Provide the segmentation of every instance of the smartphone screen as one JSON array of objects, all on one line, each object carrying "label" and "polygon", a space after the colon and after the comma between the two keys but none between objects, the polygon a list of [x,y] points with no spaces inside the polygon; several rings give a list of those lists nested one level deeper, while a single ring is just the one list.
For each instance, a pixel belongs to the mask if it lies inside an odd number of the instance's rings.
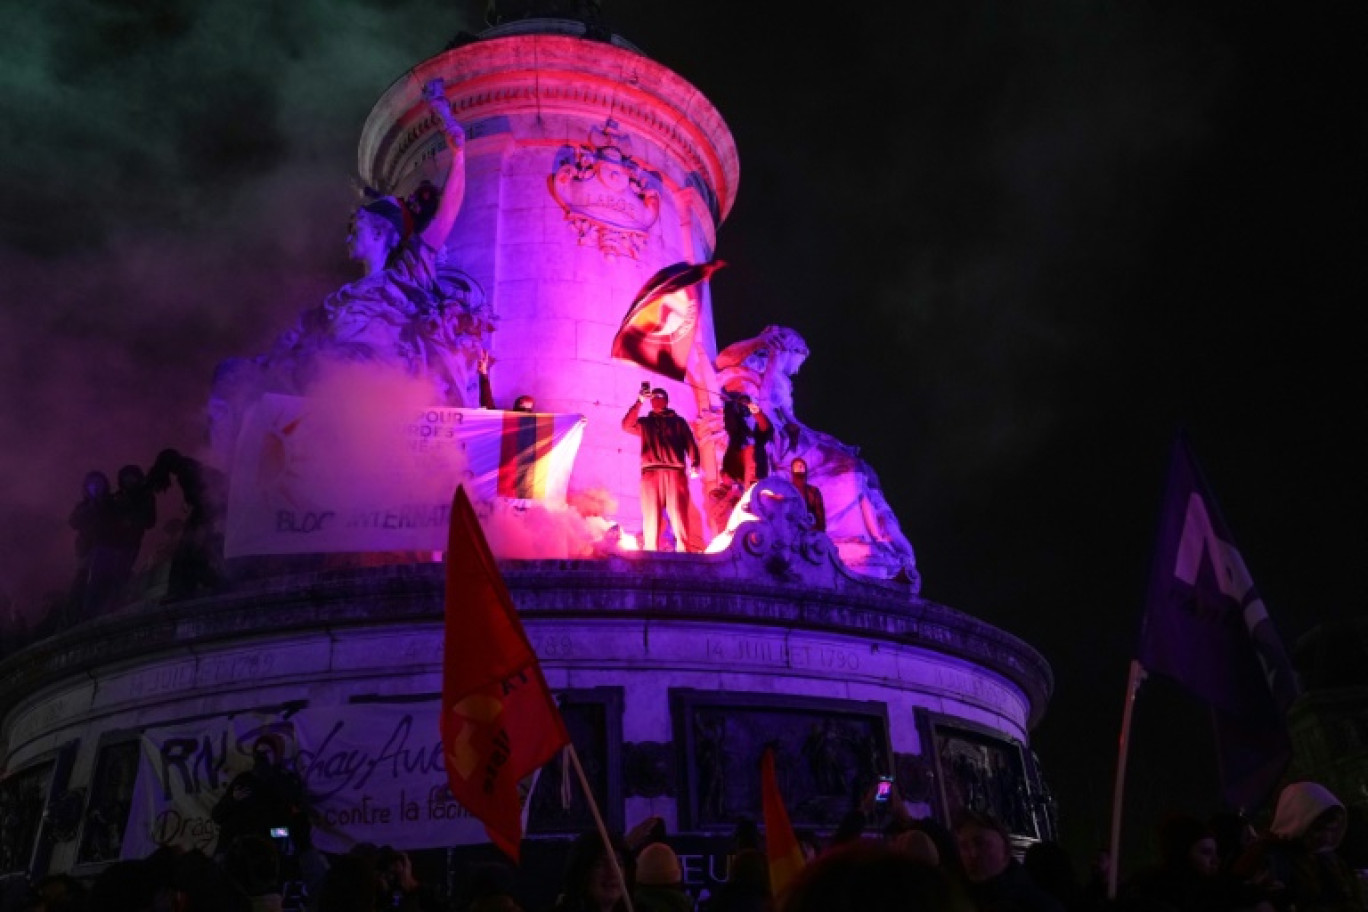
[{"label": "smartphone screen", "polygon": [[875,797],[875,801],[884,802],[888,800],[891,793],[892,781],[887,779],[883,779],[879,781]]}]

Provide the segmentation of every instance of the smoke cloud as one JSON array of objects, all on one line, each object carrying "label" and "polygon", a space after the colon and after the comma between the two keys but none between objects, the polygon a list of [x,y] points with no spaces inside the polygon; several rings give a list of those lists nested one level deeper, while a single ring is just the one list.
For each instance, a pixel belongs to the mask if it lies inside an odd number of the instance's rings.
[{"label": "smoke cloud", "polygon": [[0,602],[30,616],[44,598],[64,589],[75,564],[67,518],[87,469],[113,473],[126,462],[147,466],[164,446],[204,457],[207,445],[206,398],[214,366],[224,358],[258,353],[305,308],[354,276],[343,246],[349,211],[358,199],[354,148],[372,101],[412,65],[443,50],[446,40],[477,25],[444,0],[385,2],[313,0],[267,5],[177,0],[140,4],[74,0],[55,4],[10,5],[5,14],[11,45],[0,59],[0,265],[6,305],[0,313],[0,379],[9,393],[0,407],[0,432],[5,440],[0,498],[7,510],[0,528]]}]

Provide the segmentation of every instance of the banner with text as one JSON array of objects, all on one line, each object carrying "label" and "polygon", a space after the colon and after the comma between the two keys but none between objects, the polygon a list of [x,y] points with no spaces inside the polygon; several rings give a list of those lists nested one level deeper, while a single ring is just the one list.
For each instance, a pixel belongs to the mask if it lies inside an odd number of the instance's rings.
[{"label": "banner with text", "polygon": [[[298,780],[306,797],[314,848],[329,853],[346,852],[355,842],[366,841],[402,849],[488,843],[483,824],[452,798],[447,781],[437,723],[438,703],[358,704],[305,709],[284,720],[252,714],[206,719],[143,733],[141,761],[120,857],[143,858],[161,845],[215,852],[220,827],[213,820],[213,808],[229,794],[235,777],[253,768],[253,752],[264,740],[281,753],[279,776]],[[536,777],[531,775],[519,787],[525,811]]]},{"label": "banner with text", "polygon": [[225,534],[225,556],[372,551],[441,551],[445,546],[453,490],[462,483],[477,504],[499,498],[561,505],[587,420],[579,415],[454,408],[430,408],[398,416],[385,409],[351,408],[321,400],[266,394],[248,413],[238,440],[230,486]]}]

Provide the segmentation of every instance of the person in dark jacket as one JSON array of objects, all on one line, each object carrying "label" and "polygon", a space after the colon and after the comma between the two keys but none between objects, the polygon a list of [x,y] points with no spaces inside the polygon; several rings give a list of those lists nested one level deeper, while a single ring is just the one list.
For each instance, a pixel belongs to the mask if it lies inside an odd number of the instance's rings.
[{"label": "person in dark jacket", "polygon": [[1363,888],[1356,873],[1338,852],[1347,832],[1348,815],[1344,804],[1322,784],[1298,780],[1287,785],[1281,790],[1269,831],[1250,846],[1231,868],[1237,875],[1265,887],[1273,904],[1280,909],[1295,909],[1299,912],[1363,912],[1368,906]]},{"label": "person in dark jacket", "polygon": [[549,912],[625,912],[627,905],[626,895],[635,876],[633,858],[619,840],[613,840],[613,860],[608,859],[608,851],[600,834],[595,831],[586,831],[578,836],[571,845],[561,886],[561,891]]},{"label": "person in dark jacket", "polygon": [[773,905],[769,875],[768,860],[763,851],[757,848],[745,848],[736,852],[729,865],[727,881],[712,894],[706,906],[701,907],[707,912],[770,912]]},{"label": "person in dark jacket", "polygon": [[[704,550],[693,520],[688,483],[691,477],[697,477],[700,451],[689,423],[668,406],[668,394],[663,388],[642,391],[622,419],[622,429],[641,438],[641,505],[643,528],[642,550],[658,551],[662,515],[667,515],[679,550],[695,553]],[[643,416],[639,411],[641,404],[650,404],[650,412]]]},{"label": "person in dark jacket", "polygon": [[734,483],[740,485],[743,492],[756,482],[769,476],[770,468],[767,445],[773,439],[775,430],[771,421],[749,395],[742,393],[727,393],[723,407],[723,417],[727,443],[722,462],[722,472]]},{"label": "person in dark jacket", "polygon": [[140,465],[130,464],[122,467],[117,474],[117,489],[112,496],[114,515],[114,537],[117,554],[118,595],[124,595],[142,546],[145,533],[154,527],[157,519],[155,494]]},{"label": "person in dark jacket", "polygon": [[69,514],[69,525],[76,533],[75,549],[77,561],[77,569],[73,582],[64,624],[92,618],[102,614],[112,601],[118,582],[117,516],[108,476],[98,470],[90,470],[82,481],[82,497]]},{"label": "person in dark jacket", "polygon": [[1053,897],[1036,885],[1023,865],[1012,856],[1009,835],[1003,824],[990,814],[966,810],[957,815],[953,829],[969,886],[970,897],[980,912],[1064,912],[1064,907]]},{"label": "person in dark jacket", "polygon": [[158,494],[168,489],[173,478],[178,482],[187,512],[171,561],[166,600],[171,601],[192,597],[203,589],[218,590],[225,582],[223,571],[223,534],[222,523],[226,509],[227,479],[223,472],[168,447],[159,453],[145,481]]},{"label": "person in dark jacket", "polygon": [[1263,897],[1261,891],[1221,871],[1217,838],[1206,821],[1190,814],[1170,813],[1161,820],[1157,834],[1160,857],[1157,864],[1141,869],[1120,890],[1119,907],[1127,912],[1240,912],[1256,908]]},{"label": "person in dark jacket", "polygon": [[815,531],[826,531],[826,515],[823,495],[818,487],[808,482],[808,467],[806,461],[800,458],[795,458],[790,465],[790,473],[793,485],[798,491],[803,500],[807,512],[814,522],[813,527]]},{"label": "person in dark jacket", "polygon": [[929,865],[879,841],[862,839],[836,846],[805,867],[776,901],[777,912],[908,912],[913,909],[934,912],[983,912],[967,899],[958,885],[938,866]]},{"label": "person in dark jacket", "polygon": [[[493,358],[488,351],[482,350],[477,361],[480,409],[493,410],[497,409],[492,391],[492,386],[489,375],[489,369],[493,362]],[[526,413],[535,413],[535,401],[531,395],[523,394],[515,398],[511,411]]]}]

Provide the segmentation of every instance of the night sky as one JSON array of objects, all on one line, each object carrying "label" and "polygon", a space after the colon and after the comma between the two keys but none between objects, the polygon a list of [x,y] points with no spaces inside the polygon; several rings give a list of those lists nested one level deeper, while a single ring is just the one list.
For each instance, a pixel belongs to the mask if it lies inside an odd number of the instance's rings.
[{"label": "night sky", "polygon": [[[1170,441],[1185,426],[1252,574],[1288,644],[1320,622],[1361,613],[1365,539],[1365,333],[1358,326],[1368,294],[1366,21],[1362,3],[1333,0],[1291,7],[1233,3],[992,3],[979,0],[799,6],[706,0],[670,6],[605,2],[605,19],[621,34],[704,91],[731,126],[742,164],[738,202],[719,234],[717,254],[730,263],[711,282],[720,347],[776,323],[798,329],[813,349],[795,387],[801,420],[863,449],[916,551],[926,597],[990,621],[1038,648],[1055,668],[1057,690],[1034,744],[1060,801],[1066,842],[1080,856],[1105,843],[1126,669],[1136,637]],[[342,246],[355,194],[355,142],[372,103],[394,80],[460,32],[481,30],[483,4],[430,0],[63,2],[4,5],[9,38],[0,60],[0,368],[5,386],[0,595],[25,616],[66,586],[74,565],[66,519],[87,469],[149,463],[163,446],[198,451],[211,370],[222,358],[258,352],[303,309],[355,275]],[[1128,810],[1140,835],[1163,805],[1207,812],[1218,803],[1201,711],[1156,681],[1139,698]]]}]

